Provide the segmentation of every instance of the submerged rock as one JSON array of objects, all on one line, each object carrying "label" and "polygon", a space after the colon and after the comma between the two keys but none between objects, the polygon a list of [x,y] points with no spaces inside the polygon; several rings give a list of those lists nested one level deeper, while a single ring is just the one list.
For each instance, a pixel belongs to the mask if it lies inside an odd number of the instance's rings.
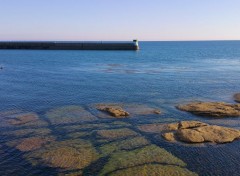
[{"label": "submerged rock", "polygon": [[103,138],[108,140],[112,140],[116,139],[129,137],[132,136],[137,136],[138,134],[134,131],[131,130],[127,128],[123,128],[121,129],[105,130],[101,130],[97,131],[97,134],[99,138]]},{"label": "submerged rock", "polygon": [[25,156],[26,159],[30,161],[34,165],[43,163],[51,167],[66,169],[82,169],[86,167],[98,159],[98,154],[95,149],[90,142],[83,140],[68,140],[64,141],[60,141],[62,142],[56,141],[51,143],[45,146],[44,149],[38,150]]},{"label": "submerged rock", "polygon": [[234,95],[234,100],[239,103],[240,103],[240,93],[238,93]]},{"label": "submerged rock", "polygon": [[112,142],[104,145],[100,147],[100,150],[103,156],[108,155],[115,152],[122,150],[126,150],[135,149],[139,147],[145,146],[150,144],[150,142],[143,137],[135,137],[133,138],[124,140],[115,142]]},{"label": "submerged rock", "polygon": [[55,125],[62,124],[68,124],[80,122],[85,122],[97,120],[97,118],[87,111],[82,107],[78,106],[66,106],[62,107],[53,109],[46,113],[46,115],[49,120],[52,124],[57,124]]},{"label": "submerged rock", "polygon": [[134,176],[195,176],[199,175],[185,168],[183,168],[178,166],[170,165],[152,164],[146,164],[142,166],[137,166],[120,170],[114,172],[108,175],[113,176],[125,176],[129,175]]},{"label": "submerged rock", "polygon": [[23,139],[15,141],[14,140],[15,146],[18,150],[19,150],[24,152],[29,151],[35,150],[40,148],[44,145],[54,140],[54,138],[52,137],[44,137],[46,138],[40,137],[32,137]]},{"label": "submerged rock", "polygon": [[[111,157],[108,162],[104,167],[100,174],[101,175],[105,175],[113,172],[113,171],[125,169],[130,168],[137,166],[144,166],[144,164],[151,164],[151,163],[167,165],[174,165],[178,166],[185,167],[186,165],[183,161],[174,156],[170,153],[166,151],[166,150],[155,145],[151,145],[142,148],[130,151],[123,151],[112,154]],[[126,175],[130,175],[132,174],[128,174]]]},{"label": "submerged rock", "polygon": [[240,104],[230,104],[222,102],[195,102],[184,105],[181,105],[177,106],[178,109],[184,111],[190,112],[194,114],[202,116],[221,117],[235,117],[240,116]]},{"label": "submerged rock", "polygon": [[208,125],[208,124],[196,121],[183,121],[175,124],[178,124],[178,130],[173,130],[170,132],[168,131],[162,134],[163,138],[169,141],[171,141],[175,140],[190,143],[202,143],[206,142],[223,143],[228,143],[240,138],[240,130],[213,125]]},{"label": "submerged rock", "polygon": [[38,118],[37,114],[33,113],[28,113],[30,114],[18,114],[9,119],[8,122],[12,125],[22,125],[30,122],[37,121],[38,119]]}]

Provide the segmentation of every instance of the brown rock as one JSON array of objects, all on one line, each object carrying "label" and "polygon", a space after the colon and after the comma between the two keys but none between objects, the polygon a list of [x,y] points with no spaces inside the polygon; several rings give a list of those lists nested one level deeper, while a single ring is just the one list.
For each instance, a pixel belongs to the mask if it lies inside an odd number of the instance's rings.
[{"label": "brown rock", "polygon": [[9,120],[8,122],[12,125],[20,125],[35,121],[39,120],[38,119],[38,116],[36,114],[32,113],[28,114],[25,114],[21,115],[21,114],[16,116],[16,117]]},{"label": "brown rock", "polygon": [[184,129],[177,131],[177,135],[180,141],[184,142],[193,143],[199,143],[204,142],[204,138],[202,136],[200,132],[190,129]]},{"label": "brown rock", "polygon": [[181,129],[194,128],[208,125],[208,124],[197,121],[181,121],[179,124],[179,128]]},{"label": "brown rock", "polygon": [[34,137],[30,137],[32,138],[27,138],[20,141],[19,140],[19,144],[15,147],[21,151],[31,151],[37,149],[41,147],[45,144],[49,142],[55,140],[52,138],[46,138]]},{"label": "brown rock", "polygon": [[240,130],[218,126],[213,125],[209,125],[209,126],[200,127],[195,130],[202,134],[202,138],[203,137],[205,142],[211,142],[222,143],[226,143],[234,141],[236,139],[240,138]]},{"label": "brown rock", "polygon": [[99,108],[99,110],[104,111],[115,117],[124,117],[129,116],[129,113],[125,111],[120,107],[106,107],[102,108]]},{"label": "brown rock", "polygon": [[166,133],[162,134],[163,138],[168,141],[174,141],[175,139],[174,133],[170,132],[168,133]]},{"label": "brown rock", "polygon": [[157,133],[165,131],[173,131],[178,129],[179,123],[172,123],[170,124],[148,124],[139,126],[138,129],[144,132],[153,133]]},{"label": "brown rock", "polygon": [[238,93],[234,95],[234,100],[239,103],[240,103],[240,93]]},{"label": "brown rock", "polygon": [[224,143],[228,143],[240,138],[240,130],[213,125],[211,125],[204,123],[196,121],[181,121],[183,122],[179,122],[179,129],[175,130],[174,131],[173,129],[171,133],[166,133],[162,135],[165,140],[171,141],[176,140],[189,143],[201,143],[205,142]]},{"label": "brown rock", "polygon": [[221,117],[235,117],[240,116],[240,104],[230,104],[222,102],[193,102],[195,103],[190,103],[185,105],[181,105],[177,106],[178,109],[184,111],[190,112],[194,114],[202,116]]}]

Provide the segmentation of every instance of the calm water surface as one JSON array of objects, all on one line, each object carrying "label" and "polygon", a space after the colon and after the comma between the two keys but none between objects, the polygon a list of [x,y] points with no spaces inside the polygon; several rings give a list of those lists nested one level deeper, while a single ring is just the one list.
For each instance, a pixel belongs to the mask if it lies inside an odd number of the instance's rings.
[{"label": "calm water surface", "polygon": [[[199,117],[176,110],[175,105],[195,100],[210,101],[221,101],[233,103],[232,95],[240,90],[240,41],[222,41],[217,42],[141,42],[141,51],[46,51],[0,50],[0,64],[3,68],[0,72],[0,115],[2,123],[0,127],[0,175],[54,175],[80,172],[84,175],[100,175],[110,159],[114,154],[107,155],[101,154],[101,147],[113,141],[100,140],[97,134],[97,130],[128,128],[147,139],[149,143],[165,150],[186,163],[185,168],[200,175],[240,175],[240,141],[236,141],[230,144],[197,146],[165,142],[156,134],[147,134],[139,131],[138,126],[143,124],[171,122],[182,120],[199,120],[214,124],[232,127],[240,129],[240,118],[231,118],[223,120]],[[79,139],[91,144],[96,153],[96,159],[80,168],[63,168],[60,163],[56,166],[50,161],[38,159],[34,163],[30,160],[52,142],[56,148],[65,141]],[[98,103],[120,103],[130,105],[140,104],[143,106],[157,108],[163,111],[163,115],[142,115],[132,118],[120,120],[99,118],[98,113],[93,107]],[[54,141],[42,146],[38,149],[29,151],[20,151],[13,143],[34,136],[53,137]],[[35,113],[39,119],[35,124],[13,125],[5,124],[6,119],[20,113]],[[79,114],[80,120],[68,121],[68,115],[76,115],[75,110],[70,108],[72,105],[82,107],[84,112],[91,114],[92,120],[84,120],[81,114]],[[77,139],[70,135],[73,132],[83,132]],[[35,129],[50,130],[49,133],[36,132]],[[97,126],[90,128],[81,128],[81,125],[93,125]],[[139,149],[144,146],[140,146],[133,149],[124,149],[128,151]],[[108,175],[120,169],[114,168]],[[52,116],[61,120],[52,120]],[[74,125],[80,125],[75,130]],[[30,128],[31,132],[25,132]],[[22,130],[24,134],[16,130]],[[6,116],[6,111],[10,114]]]}]

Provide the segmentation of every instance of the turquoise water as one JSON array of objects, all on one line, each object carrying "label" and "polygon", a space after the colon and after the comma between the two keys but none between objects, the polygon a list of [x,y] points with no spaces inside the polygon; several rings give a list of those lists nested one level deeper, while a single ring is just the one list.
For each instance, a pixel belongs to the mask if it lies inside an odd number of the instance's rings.
[{"label": "turquoise water", "polygon": [[[64,139],[65,132],[57,130],[62,124],[51,124],[45,116],[52,109],[64,106],[75,105],[83,107],[93,115],[97,116],[91,104],[102,103],[140,104],[147,106],[161,109],[164,114],[160,116],[152,115],[148,118],[141,116],[123,121],[132,125],[131,129],[137,131],[136,127],[141,124],[157,122],[174,121],[195,119],[202,121],[210,121],[208,123],[240,128],[240,118],[230,118],[226,121],[199,117],[176,110],[175,105],[193,100],[234,102],[232,98],[233,94],[240,91],[240,41],[214,41],[210,42],[140,42],[141,51],[48,51],[0,50],[0,64],[3,68],[0,72],[0,108],[1,112],[12,110],[20,110],[24,112],[33,112],[39,115],[40,119],[44,120],[49,123],[48,127],[59,141]],[[188,169],[201,175],[240,175],[239,169],[240,163],[240,142],[236,141],[230,144],[202,146],[188,146],[168,143],[151,134],[145,135],[151,142],[165,149],[187,163]],[[13,130],[9,127],[1,126],[1,144],[0,175],[56,175],[62,171],[57,168],[44,164],[33,165],[24,158],[24,152],[19,152],[13,147],[9,147],[6,143],[12,140],[19,139],[19,136],[9,136],[2,133]],[[93,172],[90,168],[95,166],[93,164],[83,171],[84,175],[98,175],[98,170]],[[112,121],[98,119],[95,123],[111,123]],[[98,145],[93,142],[94,147]],[[86,122],[78,122],[81,124]]]}]

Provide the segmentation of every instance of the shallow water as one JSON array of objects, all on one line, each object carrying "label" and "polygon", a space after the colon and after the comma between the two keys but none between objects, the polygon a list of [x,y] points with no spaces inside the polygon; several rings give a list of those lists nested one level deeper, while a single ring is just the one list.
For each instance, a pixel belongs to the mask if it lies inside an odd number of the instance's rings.
[{"label": "shallow water", "polygon": [[[159,164],[168,166],[172,165],[202,175],[240,175],[239,169],[240,163],[240,141],[236,141],[230,144],[197,146],[165,142],[158,134],[144,133],[137,128],[140,124],[157,123],[164,123],[182,120],[196,120],[205,121],[211,124],[240,128],[240,118],[229,118],[225,120],[200,117],[176,110],[175,105],[196,100],[233,102],[233,94],[240,91],[240,41],[220,41],[218,42],[141,42],[141,51],[40,51],[0,50],[0,64],[3,68],[0,72],[0,115],[1,119],[0,130],[1,137],[0,142],[0,175],[55,175],[73,173],[86,175],[117,174],[121,171],[146,164]],[[134,165],[123,163],[123,168],[110,167],[108,161],[112,161],[121,152],[132,152],[152,145],[158,146],[157,152],[164,150],[181,160],[173,159],[173,163],[167,163],[157,158],[150,158]],[[129,107],[133,106],[138,109],[148,108],[161,109],[162,114],[137,114],[127,119],[119,120],[109,118],[94,108],[97,103],[118,103]],[[21,151],[16,145],[28,137],[52,138],[35,150]],[[33,113],[37,116],[37,120],[19,125],[11,125],[8,120],[24,113]],[[109,136],[105,131],[112,129],[121,129],[116,134],[123,134],[119,138],[112,130],[110,135],[118,137],[111,139],[100,136]],[[50,151],[59,151],[60,155],[64,152],[66,157],[64,161]],[[85,159],[73,157],[76,153],[82,156],[81,150],[88,154]],[[115,146],[125,146],[119,149]],[[166,157],[173,158],[166,153]],[[185,163],[184,167],[181,162]]]}]

